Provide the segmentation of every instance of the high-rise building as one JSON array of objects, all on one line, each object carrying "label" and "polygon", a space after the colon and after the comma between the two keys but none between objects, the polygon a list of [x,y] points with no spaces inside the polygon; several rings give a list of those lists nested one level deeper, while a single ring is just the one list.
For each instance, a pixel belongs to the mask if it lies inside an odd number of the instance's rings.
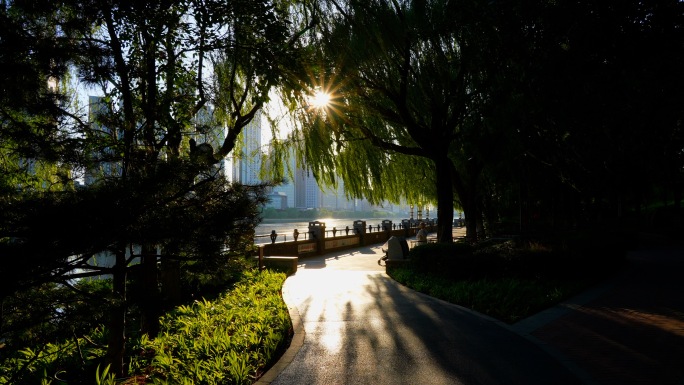
[{"label": "high-rise building", "polygon": [[330,188],[321,188],[320,197],[320,207],[332,210],[354,210],[355,206],[355,199],[349,199],[345,196],[344,189],[344,183],[341,178],[337,178],[338,185],[336,189]]},{"label": "high-rise building", "polygon": [[295,207],[300,208],[306,208],[306,182],[307,174],[305,169],[299,168],[295,168],[294,172],[294,181],[293,179],[295,198]]},{"label": "high-rise building", "polygon": [[305,204],[306,208],[320,208],[320,194],[321,190],[316,180],[311,173],[307,172],[306,175],[304,189],[305,187],[305,197],[306,195]]},{"label": "high-rise building", "polygon": [[262,133],[262,112],[258,111],[250,123],[244,127],[241,133],[240,153],[232,158],[233,180],[245,184],[258,184],[262,182],[260,174],[262,159],[262,143],[261,139]]},{"label": "high-rise building", "polygon": [[[286,160],[285,173],[285,179],[283,183],[274,187],[272,191],[275,192],[284,194],[286,196],[287,206],[288,208],[292,208],[297,207],[295,203],[296,191],[295,182],[293,179],[295,172],[294,173],[296,163],[292,152],[290,152],[290,157]],[[293,171],[291,176],[289,171]]]},{"label": "high-rise building", "polygon": [[99,180],[110,177],[121,175],[122,170],[120,161],[116,159],[115,151],[108,145],[112,145],[121,139],[121,135],[116,128],[109,127],[101,123],[100,117],[111,112],[103,97],[99,96],[89,96],[88,103],[88,111],[89,123],[92,131],[99,135],[104,145],[98,152],[89,154],[93,162],[93,166],[85,170],[84,179],[84,184],[89,185],[94,183]]}]

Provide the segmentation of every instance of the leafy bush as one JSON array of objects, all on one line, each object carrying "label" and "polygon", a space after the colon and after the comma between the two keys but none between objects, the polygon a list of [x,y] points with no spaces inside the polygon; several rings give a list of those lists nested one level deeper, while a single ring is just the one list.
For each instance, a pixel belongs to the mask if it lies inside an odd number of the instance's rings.
[{"label": "leafy bush", "polygon": [[197,301],[189,306],[181,306],[163,318],[160,336],[153,340],[143,339],[140,344],[143,351],[151,352],[147,369],[156,383],[231,384],[251,384],[258,377],[280,348],[284,347],[292,327],[288,311],[279,293],[286,275],[267,270],[260,273],[254,271],[247,273],[242,281],[228,293],[213,301]]},{"label": "leafy bush", "polygon": [[616,232],[586,233],[563,234],[552,237],[536,238],[520,238],[508,240],[487,240],[474,246],[467,243],[441,244],[430,244],[413,248],[409,254],[412,268],[417,272],[455,279],[498,278],[506,277],[560,279],[593,279],[620,268],[624,263],[627,248],[631,245],[628,234]]},{"label": "leafy bush", "polygon": [[110,280],[81,280],[73,286],[79,291],[72,290],[62,285],[48,283],[5,297],[2,301],[2,324],[0,338],[4,351],[12,351],[20,349],[25,346],[38,346],[48,343],[68,339],[72,339],[74,335],[80,336],[89,332],[98,325],[103,323],[106,318],[106,301],[90,301],[81,294],[86,292],[104,299],[111,291]]},{"label": "leafy bush", "polygon": [[473,260],[474,247],[466,243],[456,243],[448,244],[436,243],[418,246],[410,250],[409,257],[413,269],[419,272],[438,275],[446,274],[451,275],[458,275],[462,272],[470,270]]},{"label": "leafy bush", "polygon": [[193,297],[214,298],[221,293],[226,291],[237,282],[241,280],[243,272],[251,269],[256,268],[256,262],[251,258],[240,255],[232,255],[228,252],[206,257],[199,263],[195,261],[190,261],[182,265],[184,272],[182,279],[183,292],[188,296],[187,298]]},{"label": "leafy bush", "polygon": [[54,382],[62,384],[91,384],[105,351],[106,338],[101,327],[90,333],[88,337],[66,339],[58,343],[49,343],[36,347],[27,347],[19,350],[4,358],[0,364],[0,384],[31,384],[42,385]]},{"label": "leafy bush", "polygon": [[[250,270],[245,273],[239,283],[213,301],[205,300],[197,301],[191,305],[178,307],[163,317],[160,336],[152,340],[143,336],[132,342],[130,361],[132,375],[151,378],[156,383],[231,384],[252,384],[279,352],[286,347],[292,328],[289,314],[280,294],[286,274],[269,271]],[[4,349],[0,362],[0,385],[9,384],[41,385],[55,383],[67,383],[71,385],[96,383],[103,384],[113,383],[112,375],[101,364],[106,352],[106,329],[98,328],[85,337],[64,339],[58,343],[46,343],[36,347],[15,349],[11,353]]]}]

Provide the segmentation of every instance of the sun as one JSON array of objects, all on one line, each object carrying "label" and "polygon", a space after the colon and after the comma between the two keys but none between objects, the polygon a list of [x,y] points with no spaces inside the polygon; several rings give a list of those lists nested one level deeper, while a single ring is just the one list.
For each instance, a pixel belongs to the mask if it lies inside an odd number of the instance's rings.
[{"label": "sun", "polygon": [[322,73],[317,76],[309,73],[310,79],[306,84],[306,93],[302,95],[304,106],[307,112],[315,116],[341,115],[340,109],[344,107],[343,103],[344,99],[339,91],[343,85],[334,78],[326,79],[325,73]]},{"label": "sun", "polygon": [[310,105],[315,108],[326,108],[330,104],[331,96],[330,94],[321,90],[316,90],[313,95],[310,96],[309,101]]}]

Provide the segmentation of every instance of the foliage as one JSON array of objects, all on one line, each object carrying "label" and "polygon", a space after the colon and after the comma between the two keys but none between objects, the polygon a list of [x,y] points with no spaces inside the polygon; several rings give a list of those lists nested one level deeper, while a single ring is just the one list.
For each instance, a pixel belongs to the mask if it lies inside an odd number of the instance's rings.
[{"label": "foliage", "polygon": [[[303,122],[290,136],[317,180],[334,185],[342,178],[350,195],[375,201],[439,202],[440,241],[451,241],[450,221],[454,205],[463,207],[469,236],[512,218],[523,236],[537,231],[625,220],[631,210],[633,229],[645,222],[638,216],[645,205],[662,200],[679,209],[684,192],[682,116],[684,3],[676,0],[484,2],[359,0],[304,2],[253,0],[220,1],[98,2],[4,1],[0,13],[0,254],[8,260],[0,271],[3,342],[10,346],[31,342],[47,344],[49,334],[67,340],[67,325],[74,325],[74,341],[94,326],[74,321],[90,306],[96,323],[108,317],[110,373],[124,373],[125,326],[135,324],[140,332],[154,335],[158,306],[175,295],[180,284],[188,297],[220,292],[246,268],[265,187],[230,185],[221,180],[220,160],[234,152],[241,131],[270,99],[272,86],[282,86],[286,100],[293,109],[316,87],[332,92],[332,103],[328,110],[296,109]],[[519,238],[519,244],[492,244],[451,260],[439,251],[417,257],[419,267],[467,265],[461,272],[480,277],[565,278],[589,270],[599,274],[617,265],[623,235],[591,229],[598,238]],[[65,292],[71,279],[111,273],[111,293],[97,287],[82,287],[91,297]],[[660,231],[681,229],[680,213],[676,211],[653,214]],[[81,106],[71,88],[76,83],[97,88],[98,97]],[[98,253],[110,253],[117,259],[113,266],[95,266],[89,261]],[[276,143],[275,152],[288,152]],[[605,258],[588,257],[598,251]]]},{"label": "foliage", "polygon": [[[236,278],[235,270],[253,250],[251,235],[260,217],[256,208],[264,203],[263,192],[267,185],[247,186],[226,183],[220,161],[232,152],[242,130],[269,99],[270,89],[284,78],[284,63],[294,60],[297,35],[288,22],[289,2],[240,0],[232,2],[172,0],[152,3],[121,1],[103,2],[55,1],[7,2],[0,8],[3,78],[0,105],[0,168],[4,171],[0,177],[0,254],[17,262],[0,270],[0,299],[18,296],[49,283],[64,285],[77,277],[111,275],[111,293],[104,297],[99,293],[83,301],[99,301],[108,307],[108,369],[117,376],[124,372],[126,316],[138,312],[138,332],[155,334],[156,319],[162,306],[179,300],[181,283],[187,296],[219,291]],[[91,257],[108,254],[115,260],[110,266],[97,265]],[[84,105],[72,87],[95,95]]]},{"label": "foliage", "polygon": [[474,261],[473,255],[474,247],[464,241],[451,244],[428,244],[417,246],[409,251],[409,256],[413,269],[418,272],[425,273],[445,274],[459,276],[472,270],[472,265]]},{"label": "foliage", "polygon": [[154,340],[142,339],[140,348],[147,352],[149,367],[141,363],[138,367],[150,373],[155,383],[182,383],[189,381],[195,384],[252,384],[279,349],[283,347],[291,330],[289,314],[280,296],[280,290],[286,275],[267,271],[259,273],[255,271],[245,275],[244,279],[229,292],[214,301],[200,300],[189,306],[180,306],[162,319],[162,332]]},{"label": "foliage", "polygon": [[681,109],[673,108],[672,101],[681,99],[682,72],[674,69],[682,66],[684,55],[682,45],[683,3],[676,1],[627,1],[616,3],[585,1],[541,1],[537,2],[510,2],[498,11],[497,21],[503,46],[510,48],[499,52],[498,60],[508,64],[496,79],[497,100],[486,121],[495,141],[486,141],[478,155],[486,154],[486,205],[492,210],[488,214],[492,222],[514,215],[522,232],[550,228],[563,229],[615,220],[624,221],[630,212],[636,213],[662,196],[681,196],[681,153],[677,150],[671,152],[670,145],[681,149],[682,138]]},{"label": "foliage", "polygon": [[[105,354],[106,338],[102,328],[89,332],[86,337],[76,337],[64,339],[57,342],[35,345],[6,353],[0,363],[0,384],[15,384],[19,383],[28,385],[50,383],[88,384],[92,383],[92,378],[99,369],[100,362]],[[109,376],[104,373],[97,378],[101,380]]]},{"label": "foliage", "polygon": [[[240,256],[232,255],[228,251],[198,260],[189,260],[181,265],[186,273],[182,278],[182,283],[183,291],[188,299],[200,297],[213,298],[222,292],[228,289],[242,278],[243,273],[248,270],[255,267],[256,262],[249,256]],[[255,248],[253,255],[258,252]]]},{"label": "foliage", "polygon": [[392,270],[390,274],[397,281],[415,290],[487,315],[507,323],[511,324],[552,306],[580,292],[589,286],[585,282],[577,281],[549,281],[510,277],[495,279],[486,278],[466,280],[457,280],[431,275],[422,274],[407,268],[398,267]]},{"label": "foliage", "polygon": [[[108,268],[103,266],[96,268],[87,263],[92,255],[108,250],[123,240],[138,244],[148,241],[164,247],[170,247],[182,254],[186,260],[196,260],[203,256],[217,255],[226,238],[235,239],[233,254],[239,253],[246,246],[241,238],[257,225],[259,205],[264,203],[264,186],[251,187],[228,183],[212,174],[195,184],[187,179],[186,166],[179,162],[176,167],[169,167],[140,180],[130,179],[123,181],[112,180],[87,189],[47,196],[37,195],[12,204],[14,210],[2,211],[3,233],[12,237],[0,242],[0,250],[6,255],[16,259],[18,263],[2,270],[7,276],[3,281],[3,288],[12,289],[51,278],[54,270],[68,261],[71,269],[78,267],[95,275],[106,274]],[[63,226],[65,218],[70,218],[72,226]],[[70,270],[59,273],[67,280]],[[102,202],[116,202],[106,206]],[[242,241],[242,248],[237,248]]]},{"label": "foliage", "polygon": [[451,245],[427,244],[412,249],[409,255],[413,267],[416,271],[444,276],[455,279],[480,278],[495,278],[507,276],[543,278],[574,278],[591,279],[594,275],[601,276],[623,264],[628,247],[635,245],[629,241],[634,238],[632,233],[583,231],[543,237],[516,238],[509,240],[486,240],[473,245],[463,242],[458,242]]},{"label": "foliage", "polygon": [[[681,45],[684,3],[675,0],[625,1],[620,3],[587,1],[519,1],[488,3],[473,1],[346,1],[322,1],[320,25],[312,39],[307,70],[298,83],[304,91],[319,89],[332,93],[331,105],[323,111],[308,108],[305,122],[293,139],[302,146],[301,155],[319,180],[335,184],[340,177],[353,196],[370,196],[377,200],[407,198],[409,202],[439,201],[439,206],[462,207],[471,240],[489,224],[514,216],[522,233],[550,227],[567,230],[579,225],[624,218],[629,211],[639,212],[644,205],[665,196],[674,197],[675,205],[680,206],[684,182],[682,149],[682,97],[684,50]],[[441,165],[453,165],[452,173],[435,175]],[[451,186],[437,185],[444,181],[451,181],[456,194],[446,199]],[[439,217],[449,220],[444,210]]]},{"label": "foliage", "polygon": [[[151,375],[155,383],[183,383],[187,378],[196,384],[251,384],[266,368],[280,349],[284,348],[291,333],[291,323],[287,309],[279,293],[286,275],[269,271],[250,270],[231,289],[212,301],[205,299],[195,301],[192,305],[183,305],[166,314],[163,319],[163,331],[157,339],[150,339],[145,335],[135,338],[129,352],[133,377]],[[0,384],[41,384],[45,382],[67,382],[71,384],[91,384],[94,375],[99,383],[113,383],[112,375],[107,366],[103,369],[101,363],[105,354],[106,330],[101,328],[77,338],[65,336],[56,343],[26,341],[24,347],[19,343],[3,347],[3,355],[0,361]]]},{"label": "foliage", "polygon": [[455,169],[449,156],[451,148],[460,144],[459,136],[464,123],[473,112],[480,90],[472,81],[477,75],[477,66],[469,62],[477,56],[461,48],[470,44],[466,17],[457,22],[443,15],[460,15],[461,6],[447,1],[425,2],[358,1],[322,2],[324,22],[318,24],[311,51],[312,61],[323,64],[310,69],[300,83],[305,90],[321,89],[332,94],[331,106],[325,111],[310,109],[303,113],[303,124],[292,135],[300,146],[301,156],[317,178],[328,183],[334,183],[337,177],[343,178],[346,191],[353,197],[363,196],[373,202],[406,200],[417,204],[438,203],[438,215],[442,220],[438,225],[439,239],[450,241],[454,197],[452,192]]},{"label": "foliage", "polygon": [[[2,312],[3,326],[0,338],[3,342],[3,350],[12,351],[24,346],[41,346],[56,341],[67,340],[77,336],[87,335],[95,325],[105,324],[106,316],[107,302],[111,292],[111,284],[110,280],[101,280],[81,280],[73,284],[73,288],[52,283],[47,283],[41,286],[19,292],[15,295],[6,297],[2,303]],[[92,299],[99,298],[98,302]]]}]

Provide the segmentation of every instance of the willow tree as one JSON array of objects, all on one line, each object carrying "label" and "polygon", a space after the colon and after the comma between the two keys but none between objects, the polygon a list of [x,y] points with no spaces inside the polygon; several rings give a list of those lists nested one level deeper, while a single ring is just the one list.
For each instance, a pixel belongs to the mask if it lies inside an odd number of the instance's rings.
[{"label": "willow tree", "polygon": [[477,178],[480,167],[466,162],[469,156],[464,145],[468,131],[477,130],[478,108],[483,101],[482,84],[482,38],[478,36],[476,12],[473,6],[449,1],[331,1],[324,1],[321,19],[315,34],[311,36],[312,54],[308,75],[301,80],[311,89],[319,88],[332,94],[331,104],[326,111],[314,110],[295,135],[303,139],[304,157],[316,175],[325,176],[336,170],[354,194],[368,196],[375,200],[406,198],[411,201],[422,199],[437,203],[439,242],[451,242],[454,204],[456,199],[464,211],[469,235],[475,237]]}]

